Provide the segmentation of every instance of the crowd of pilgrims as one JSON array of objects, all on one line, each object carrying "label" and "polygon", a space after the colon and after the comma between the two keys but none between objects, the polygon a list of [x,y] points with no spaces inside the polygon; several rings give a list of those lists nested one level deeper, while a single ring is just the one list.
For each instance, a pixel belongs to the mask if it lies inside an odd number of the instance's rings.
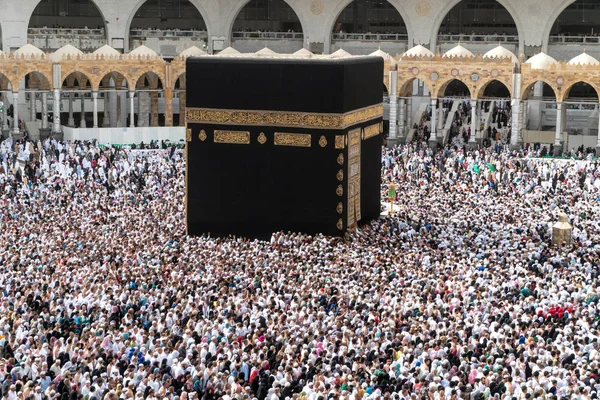
[{"label": "crowd of pilgrims", "polygon": [[[10,139],[0,144],[0,266],[0,390],[2,399],[296,400],[457,399],[596,399],[600,388],[599,317],[600,169],[597,162],[537,159],[527,152],[445,149],[437,153],[411,144],[382,150],[382,200],[385,204],[391,181],[397,188],[393,214],[356,228],[347,239],[293,233],[275,232],[270,241],[185,236],[185,161],[182,149],[141,150],[105,148],[92,143],[45,141],[12,143]],[[572,245],[561,247],[551,245],[552,224],[565,212],[574,228]]]}]

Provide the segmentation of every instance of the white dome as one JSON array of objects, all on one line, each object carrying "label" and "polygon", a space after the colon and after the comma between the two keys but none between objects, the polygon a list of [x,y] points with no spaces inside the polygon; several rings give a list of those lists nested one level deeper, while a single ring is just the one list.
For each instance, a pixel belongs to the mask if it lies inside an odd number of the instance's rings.
[{"label": "white dome", "polygon": [[405,52],[402,56],[403,57],[433,57],[435,56],[433,52],[421,45],[417,45],[410,49]]},{"label": "white dome", "polygon": [[260,56],[274,56],[279,54],[275,52],[267,47],[264,47],[264,48],[255,53],[255,55]]},{"label": "white dome", "polygon": [[600,63],[598,60],[588,54],[584,52],[578,56],[572,59],[568,62],[568,65],[599,65]]},{"label": "white dome", "polygon": [[308,50],[304,48],[301,49],[293,53],[294,56],[310,57],[314,55],[313,53]]},{"label": "white dome", "polygon": [[379,48],[378,50],[370,54],[370,56],[377,56],[381,57],[386,61],[391,59],[392,57],[387,53],[383,51]]},{"label": "white dome", "polygon": [[196,46],[191,46],[180,53],[179,56],[184,58],[189,57],[196,57],[209,55],[205,51],[201,49]]},{"label": "white dome", "polygon": [[513,62],[517,62],[519,60],[518,59],[511,51],[500,45],[485,53],[482,58],[495,58],[499,59],[510,58]]},{"label": "white dome", "polygon": [[144,45],[140,45],[140,46],[136,48],[129,53],[130,56],[143,56],[158,57],[158,53]]},{"label": "white dome", "polygon": [[117,50],[108,45],[103,45],[103,46],[94,51],[92,54],[95,55],[107,57],[116,57],[120,56],[121,53]]},{"label": "white dome", "polygon": [[30,44],[26,44],[14,52],[14,54],[18,55],[33,56],[42,56],[46,54],[43,51],[36,47]]},{"label": "white dome", "polygon": [[458,45],[451,49],[446,52],[443,56],[443,58],[465,57],[474,57],[474,54],[470,51],[461,45],[459,43]]},{"label": "white dome", "polygon": [[557,64],[556,60],[548,55],[542,52],[532,57],[528,60],[525,63],[530,65],[532,69],[549,69],[553,65]]},{"label": "white dome", "polygon": [[333,58],[340,58],[351,57],[351,54],[342,49],[339,49],[330,55],[332,59]]},{"label": "white dome", "polygon": [[231,47],[228,47],[218,53],[218,55],[240,55],[241,53],[235,49]]},{"label": "white dome", "polygon": [[60,62],[64,58],[69,56],[73,59],[83,55],[84,53],[80,50],[69,44],[67,44],[59,49],[55,52],[50,55],[50,59],[54,62]]}]

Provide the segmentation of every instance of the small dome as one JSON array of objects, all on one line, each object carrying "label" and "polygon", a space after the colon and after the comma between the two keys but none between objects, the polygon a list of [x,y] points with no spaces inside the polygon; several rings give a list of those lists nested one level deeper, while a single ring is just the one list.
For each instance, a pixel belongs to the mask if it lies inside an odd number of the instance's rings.
[{"label": "small dome", "polygon": [[274,56],[279,54],[275,52],[267,47],[264,47],[264,48],[255,53],[255,55],[260,56]]},{"label": "small dome", "polygon": [[119,51],[108,45],[104,45],[93,52],[94,53],[91,54],[100,56],[109,57],[120,56],[121,53]]},{"label": "small dome", "polygon": [[387,53],[383,51],[379,48],[378,50],[370,54],[370,56],[377,56],[381,57],[386,61],[390,60],[392,57]]},{"label": "small dome", "polygon": [[417,45],[410,49],[405,52],[402,56],[403,57],[433,57],[435,56],[433,52],[421,45]]},{"label": "small dome", "polygon": [[528,60],[525,63],[530,65],[532,69],[549,69],[553,65],[557,64],[556,60],[548,55],[542,52],[532,57]]},{"label": "small dome", "polygon": [[196,46],[191,46],[180,53],[179,56],[185,58],[190,57],[194,57],[205,56],[209,54]]},{"label": "small dome", "polygon": [[46,54],[43,51],[36,47],[30,44],[26,44],[14,52],[14,54],[18,55],[33,56],[42,56]]},{"label": "small dome", "polygon": [[54,62],[60,62],[64,58],[70,56],[71,58],[75,58],[78,56],[82,56],[84,53],[80,50],[69,44],[67,44],[59,49],[55,52],[50,55],[50,59]]},{"label": "small dome", "polygon": [[600,63],[598,60],[588,54],[584,52],[578,56],[572,59],[568,62],[568,65],[599,65]]},{"label": "small dome", "polygon": [[218,55],[240,55],[241,53],[232,47],[228,47],[218,53]]},{"label": "small dome", "polygon": [[351,57],[352,55],[344,50],[343,49],[339,49],[330,55],[331,58],[340,58]]},{"label": "small dome", "polygon": [[474,57],[474,54],[470,51],[461,45],[459,43],[458,45],[451,49],[446,52],[443,56],[443,58],[466,57]]},{"label": "small dome", "polygon": [[313,53],[308,50],[304,48],[301,49],[293,53],[294,56],[310,57],[314,55]]},{"label": "small dome", "polygon": [[160,56],[153,50],[144,45],[140,45],[140,46],[136,48],[129,53],[130,56],[144,56],[156,57]]},{"label": "small dome", "polygon": [[499,59],[510,58],[513,62],[517,62],[518,58],[510,51],[504,47],[500,45],[491,50],[484,54],[483,58],[495,58]]}]

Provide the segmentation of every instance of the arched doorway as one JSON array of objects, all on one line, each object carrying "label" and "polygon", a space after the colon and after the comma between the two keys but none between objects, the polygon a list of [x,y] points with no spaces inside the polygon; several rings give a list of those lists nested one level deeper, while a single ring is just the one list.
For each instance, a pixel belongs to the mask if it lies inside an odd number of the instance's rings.
[{"label": "arched doorway", "polygon": [[61,94],[68,97],[68,112],[66,120],[63,119],[61,114],[61,123],[68,126],[84,128],[87,127],[85,108],[86,104],[86,99],[91,99],[91,83],[87,75],[80,72],[73,72],[66,77],[62,84]]},{"label": "arched doorway", "polygon": [[[24,122],[30,122],[37,121],[38,117],[37,109],[41,109],[41,117],[42,121],[41,128],[49,128],[56,115],[60,116],[60,109],[54,109],[53,96],[51,93],[51,86],[48,77],[38,72],[30,72],[24,76],[20,83],[19,98],[24,99],[28,107],[29,113],[24,115],[22,113],[17,116],[13,114],[14,119]],[[47,97],[50,93],[50,98]],[[24,108],[21,108],[21,113]],[[40,106],[38,108],[38,101]],[[13,102],[14,105],[14,97]]]},{"label": "arched doorway", "polygon": [[[522,116],[524,133],[523,138],[523,144],[535,147],[544,148],[547,153],[551,153],[555,144],[557,131],[562,131],[564,124],[564,110],[561,105],[562,114],[558,112],[557,94],[554,89],[548,82],[543,81],[529,82],[526,87],[522,90],[522,99],[524,116]],[[561,126],[556,126],[558,122]]]},{"label": "arched doorway", "polygon": [[578,82],[566,89],[563,104],[565,111],[565,130],[568,134],[568,150],[580,150],[584,151],[588,148],[594,148],[597,143],[600,116],[598,92],[593,86],[586,82]]},{"label": "arched doorway", "polygon": [[[186,76],[184,72],[176,80],[173,92],[174,103],[173,106],[174,113],[173,114],[173,126],[185,126],[185,118],[186,96]],[[179,112],[175,112],[176,109]]]},{"label": "arched doorway", "polygon": [[[480,136],[482,137],[483,143],[489,146],[499,141],[504,145],[509,143],[511,132],[510,122],[512,118],[512,109],[510,89],[502,82],[498,80],[492,80],[486,84],[479,90],[478,101],[482,114],[483,129]],[[518,105],[521,107],[526,107],[525,103]],[[524,111],[521,111],[523,118],[525,123]]]},{"label": "arched doorway", "polygon": [[143,4],[135,13],[130,23],[129,40],[129,48],[133,49],[143,44],[165,57],[174,57],[192,45],[206,50],[208,45],[208,36],[205,22],[199,10],[188,0],[146,0]]},{"label": "arched doorway", "polygon": [[85,52],[90,52],[106,44],[106,26],[105,19],[93,0],[62,0],[60,1],[40,1],[30,17],[28,28],[28,41],[33,45],[47,52],[53,52],[68,43]]},{"label": "arched doorway", "polygon": [[105,75],[100,82],[99,89],[99,93],[104,100],[104,112],[102,122],[102,127],[121,127],[132,126],[130,122],[131,113],[130,102],[127,98],[129,90],[128,83],[125,77],[120,72],[112,72]]},{"label": "arched doorway", "polygon": [[450,143],[457,147],[462,147],[468,142],[471,124],[472,113],[471,112],[471,92],[467,85],[462,81],[458,79],[454,79],[442,84],[438,93],[438,107],[437,130],[442,139],[443,144]]},{"label": "arched doorway", "polygon": [[[368,54],[380,47],[385,51],[396,53],[405,49],[408,38],[406,25],[398,10],[387,0],[354,0],[344,8],[338,16],[332,28],[332,52],[342,48],[352,54]],[[373,45],[370,49],[363,46],[356,46],[356,42],[373,41]],[[398,48],[398,43],[403,43],[404,47]]]},{"label": "arched doorway", "polygon": [[463,0],[454,6],[446,15],[439,28],[437,40],[439,53],[444,53],[458,43],[469,43],[472,50],[478,52],[484,52],[496,46],[500,43],[514,53],[518,53],[519,36],[516,24],[510,12],[496,0]]},{"label": "arched doorway", "polygon": [[160,126],[164,126],[164,114],[159,116],[159,97],[164,97],[163,86],[161,79],[154,72],[146,72],[140,77],[136,83],[136,93],[138,101],[137,120],[138,120],[136,126],[142,127],[146,127],[150,126],[155,127]]},{"label": "arched doorway", "polygon": [[405,137],[406,142],[415,142],[427,144],[427,142],[431,137],[432,119],[437,119],[437,114],[433,117],[434,111],[437,113],[437,108],[433,109],[431,99],[430,90],[425,82],[417,78],[412,78],[398,83],[398,123],[399,129],[398,136],[401,138]]},{"label": "arched doorway", "polygon": [[239,12],[232,28],[232,46],[241,52],[255,52],[267,46],[276,52],[289,53],[302,48],[303,30],[301,23],[296,13],[285,0],[250,0]]}]

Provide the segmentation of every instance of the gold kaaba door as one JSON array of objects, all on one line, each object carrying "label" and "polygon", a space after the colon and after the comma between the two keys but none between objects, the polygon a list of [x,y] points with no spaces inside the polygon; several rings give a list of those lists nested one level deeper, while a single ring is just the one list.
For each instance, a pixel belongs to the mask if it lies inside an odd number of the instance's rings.
[{"label": "gold kaaba door", "polygon": [[361,192],[361,175],[360,171],[361,159],[361,133],[360,128],[348,132],[348,155],[349,159],[348,164],[348,211],[347,226],[350,228],[356,227],[357,222],[361,220],[360,198]]}]

